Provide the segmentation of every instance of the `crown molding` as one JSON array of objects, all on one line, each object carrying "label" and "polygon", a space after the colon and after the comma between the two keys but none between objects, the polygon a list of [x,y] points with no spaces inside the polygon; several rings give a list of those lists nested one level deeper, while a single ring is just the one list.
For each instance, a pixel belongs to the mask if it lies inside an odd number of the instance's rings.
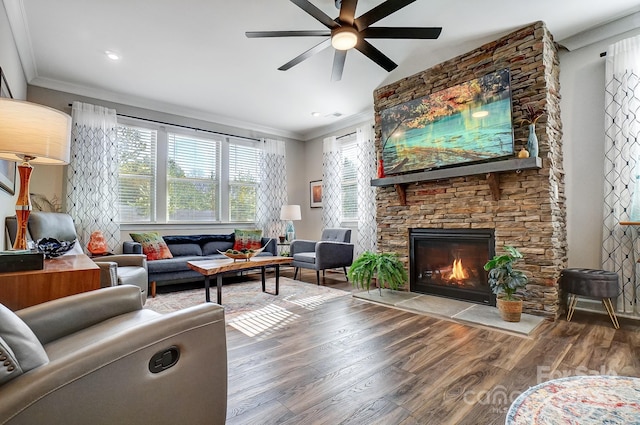
[{"label": "crown molding", "polygon": [[37,70],[35,58],[33,51],[24,5],[22,0],[3,0],[4,5],[11,30],[18,53],[27,82],[29,82],[37,77]]},{"label": "crown molding", "polygon": [[125,105],[178,116],[188,118],[195,119],[254,132],[256,137],[275,136],[302,141],[302,134],[279,129],[211,113],[196,109],[148,99],[107,90],[87,87],[47,78],[36,77],[30,84],[36,86],[54,90]]},{"label": "crown molding", "polygon": [[557,42],[570,51],[582,48],[632,30],[640,28],[640,12],[636,12],[631,14],[579,33]]},{"label": "crown molding", "polygon": [[302,141],[308,141],[322,137],[338,131],[348,127],[355,126],[364,122],[369,121],[373,122],[374,118],[374,110],[372,104],[370,108],[357,114],[348,116],[332,124],[316,128],[302,134]]}]

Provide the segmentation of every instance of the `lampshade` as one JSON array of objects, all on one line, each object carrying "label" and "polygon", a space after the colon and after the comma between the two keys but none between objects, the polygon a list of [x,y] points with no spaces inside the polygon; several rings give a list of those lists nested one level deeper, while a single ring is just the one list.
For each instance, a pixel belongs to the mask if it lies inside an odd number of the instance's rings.
[{"label": "lampshade", "polygon": [[281,208],[280,219],[285,220],[301,220],[301,212],[300,205],[283,205]]},{"label": "lampshade", "polygon": [[16,162],[22,162],[24,156],[29,157],[32,164],[57,164],[61,165],[68,164],[70,159],[70,145],[71,117],[60,111],[34,103],[4,98],[0,98],[0,159]]},{"label": "lampshade", "polygon": [[344,26],[333,31],[331,38],[331,43],[334,48],[338,50],[348,50],[352,48],[357,44],[358,36],[357,30],[355,28]]}]

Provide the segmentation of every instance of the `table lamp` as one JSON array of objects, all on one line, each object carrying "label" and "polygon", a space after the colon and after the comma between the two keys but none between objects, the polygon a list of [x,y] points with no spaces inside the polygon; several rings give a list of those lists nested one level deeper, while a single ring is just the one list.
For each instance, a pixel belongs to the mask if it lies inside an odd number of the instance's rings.
[{"label": "table lamp", "polygon": [[295,237],[295,228],[294,230],[293,220],[301,220],[301,210],[299,205],[283,205],[281,208],[280,219],[287,220],[286,229],[286,237],[288,242],[291,242]]},{"label": "table lamp", "polygon": [[70,155],[70,145],[71,117],[60,111],[34,103],[4,98],[0,98],[0,159],[18,162],[18,172],[20,179],[20,186],[19,193],[16,203],[17,233],[13,249],[18,250],[27,249],[27,224],[31,209],[31,204],[29,192],[29,183],[32,170],[31,163],[35,164],[64,165],[69,163]]}]

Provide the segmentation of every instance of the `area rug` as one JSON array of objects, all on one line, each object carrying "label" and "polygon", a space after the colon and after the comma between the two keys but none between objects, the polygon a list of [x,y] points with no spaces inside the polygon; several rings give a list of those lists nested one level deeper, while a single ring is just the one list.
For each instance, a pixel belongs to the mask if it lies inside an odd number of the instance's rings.
[{"label": "area rug", "polygon": [[[349,292],[299,281],[284,277],[280,277],[279,296],[262,292],[260,280],[224,284],[222,290],[222,304],[225,309],[225,315],[227,322],[242,315],[264,311],[290,309],[295,306],[310,310],[314,309],[331,299],[352,294]],[[160,313],[167,313],[203,303],[205,299],[205,288],[197,288],[165,293],[158,293],[155,298],[148,297],[145,307]],[[266,282],[266,288],[268,292],[275,293],[275,278],[269,278]],[[214,285],[211,289],[211,296],[214,301],[217,293]]]},{"label": "area rug", "polygon": [[512,404],[508,412],[506,421],[507,425],[552,425],[560,424],[593,425],[597,424],[620,425],[640,425],[640,378],[617,376],[573,376],[545,382],[531,388],[520,395]]}]

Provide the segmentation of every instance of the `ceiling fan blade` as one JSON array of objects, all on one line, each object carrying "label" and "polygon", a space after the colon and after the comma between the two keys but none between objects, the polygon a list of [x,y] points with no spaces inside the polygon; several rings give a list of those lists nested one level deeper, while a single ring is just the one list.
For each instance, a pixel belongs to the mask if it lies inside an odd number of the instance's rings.
[{"label": "ceiling fan blade", "polygon": [[335,20],[331,18],[307,0],[289,0],[295,4],[324,25],[329,28],[332,29],[340,27],[340,26]]},{"label": "ceiling fan blade", "polygon": [[332,72],[331,81],[340,81],[342,76],[343,71],[347,52],[346,50],[337,50],[336,48],[335,52]]},{"label": "ceiling fan blade", "polygon": [[301,54],[285,64],[278,68],[278,70],[285,71],[289,69],[307,59],[317,53],[323,50],[331,45],[331,40],[327,39]]},{"label": "ceiling fan blade", "polygon": [[355,12],[357,4],[357,0],[342,0],[339,16],[339,21],[344,24],[352,25],[354,21],[355,16]]},{"label": "ceiling fan blade", "polygon": [[310,36],[314,37],[319,36],[330,36],[332,32],[325,30],[302,30],[300,31],[249,31],[245,32],[246,37],[249,38],[277,37],[299,37]]},{"label": "ceiling fan blade", "polygon": [[356,27],[361,31],[376,22],[412,3],[417,0],[388,0],[370,10],[355,20]]},{"label": "ceiling fan blade", "polygon": [[361,38],[359,38],[355,48],[387,71],[389,72],[396,68],[397,64],[395,63],[372,45],[365,40]]},{"label": "ceiling fan blade", "polygon": [[436,39],[440,36],[442,29],[441,27],[395,27],[369,27],[360,32],[360,35],[365,38],[403,39]]}]

